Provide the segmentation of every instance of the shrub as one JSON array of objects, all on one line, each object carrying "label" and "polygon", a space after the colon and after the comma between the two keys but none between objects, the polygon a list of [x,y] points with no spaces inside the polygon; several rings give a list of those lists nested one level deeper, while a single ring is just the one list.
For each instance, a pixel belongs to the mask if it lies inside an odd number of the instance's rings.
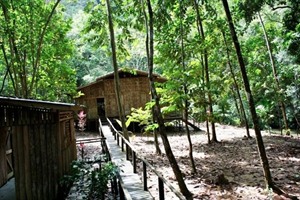
[{"label": "shrub", "polygon": [[99,167],[95,168],[91,166],[93,165],[82,161],[73,161],[71,170],[69,175],[65,175],[62,180],[61,183],[62,188],[66,188],[70,189],[74,183],[78,183],[77,190],[81,189],[80,190],[83,197],[84,196],[88,199],[105,199],[105,195],[107,194],[108,190],[108,185],[109,181],[116,177],[117,173],[117,167],[111,162],[106,163],[102,166],[97,164]]}]

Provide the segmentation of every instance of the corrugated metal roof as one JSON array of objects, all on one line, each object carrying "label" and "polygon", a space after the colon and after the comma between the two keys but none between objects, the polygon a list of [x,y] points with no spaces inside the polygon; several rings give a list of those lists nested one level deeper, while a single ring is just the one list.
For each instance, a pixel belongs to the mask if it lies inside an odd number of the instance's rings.
[{"label": "corrugated metal roof", "polygon": [[80,106],[78,105],[73,104],[69,103],[57,102],[45,101],[32,99],[28,99],[13,97],[8,97],[0,96],[0,104],[5,104],[21,106],[28,107],[35,107],[55,109],[70,110],[76,110],[80,109]]}]

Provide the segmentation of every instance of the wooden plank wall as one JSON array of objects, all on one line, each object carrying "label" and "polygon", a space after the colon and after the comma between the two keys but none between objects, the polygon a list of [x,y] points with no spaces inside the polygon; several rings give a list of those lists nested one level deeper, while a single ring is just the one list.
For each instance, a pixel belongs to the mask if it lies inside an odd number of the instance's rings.
[{"label": "wooden plank wall", "polygon": [[[131,110],[131,108],[135,108],[144,107],[147,102],[150,101],[150,90],[149,81],[147,77],[130,77],[128,78],[124,78],[120,79],[121,91],[121,97],[122,105],[124,106],[124,110],[126,115],[130,114]],[[118,109],[116,100],[116,96],[114,86],[114,81],[113,79],[109,79],[104,81],[105,95],[105,105],[106,115],[109,117],[113,117],[118,116]]]},{"label": "wooden plank wall", "polygon": [[[28,200],[33,199],[43,199],[48,200],[56,199],[58,191],[58,186],[60,179],[70,170],[70,164],[76,157],[76,148],[73,112],[63,113],[63,117],[57,112],[53,112],[49,110],[45,109],[21,107],[0,107],[5,110],[7,125],[11,127],[12,132],[14,167],[16,195],[17,199],[24,199]],[[2,130],[5,124],[0,122],[0,130]],[[0,175],[5,170],[0,169]],[[0,161],[1,159],[1,150],[0,152]],[[2,150],[2,145],[1,143],[0,148]]]},{"label": "wooden plank wall", "polygon": [[76,99],[77,103],[81,105],[85,105],[87,110],[87,118],[90,119],[98,119],[97,100],[97,98],[104,98],[104,85],[102,81],[99,82],[83,88],[81,90],[82,93],[84,93],[84,96],[80,97],[81,98]]},{"label": "wooden plank wall", "polygon": [[6,140],[8,128],[7,125],[7,119],[5,118],[6,112],[4,107],[2,106],[0,106],[0,187],[6,183],[8,178],[7,175],[8,173],[6,157]]},{"label": "wooden plank wall", "polygon": [[[105,109],[107,117],[115,117],[119,115],[118,110],[115,91],[114,79],[104,79],[104,80],[86,87],[82,88],[81,90],[85,95],[81,97],[76,100],[78,104],[86,105],[87,109],[87,119],[98,119],[97,98],[105,98]],[[132,107],[137,108],[144,107],[147,102],[151,100],[149,81],[148,77],[129,77],[120,79],[121,91],[121,99],[124,110],[126,115],[130,114]]]},{"label": "wooden plank wall", "polygon": [[[114,80],[112,79],[107,79],[109,80],[104,80],[105,96],[105,108],[106,116],[109,117],[114,117],[119,115],[118,112],[118,110],[115,89],[114,84]],[[122,95],[122,90],[121,92],[121,97]]]},{"label": "wooden plank wall", "polygon": [[60,116],[59,123],[59,135],[57,135],[58,141],[60,144],[60,151],[61,157],[59,161],[60,165],[61,165],[60,170],[59,172],[60,176],[67,173],[68,172],[70,167],[70,163],[75,159],[77,159],[77,154],[76,143],[74,122],[73,113],[71,112],[61,112],[59,118]]},{"label": "wooden plank wall", "polygon": [[7,181],[7,175],[6,158],[6,143],[6,132],[5,127],[0,127],[0,187],[6,183]]}]

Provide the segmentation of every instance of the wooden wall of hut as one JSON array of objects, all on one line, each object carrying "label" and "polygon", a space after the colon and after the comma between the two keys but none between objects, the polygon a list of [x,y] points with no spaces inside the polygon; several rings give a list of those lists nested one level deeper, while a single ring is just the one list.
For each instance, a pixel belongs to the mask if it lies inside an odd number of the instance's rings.
[{"label": "wooden wall of hut", "polygon": [[[118,109],[115,92],[114,79],[110,78],[111,79],[103,79],[100,81],[84,87],[80,91],[85,95],[75,100],[78,104],[86,106],[87,118],[90,119],[98,119],[98,114],[97,99],[102,98],[104,99],[105,107],[105,113],[107,117],[115,117],[119,116]],[[147,102],[150,101],[150,90],[149,81],[148,77],[136,77],[120,78],[121,92],[121,100],[124,107],[125,115],[130,114],[131,108],[135,108],[144,107]]]},{"label": "wooden wall of hut", "polygon": [[98,118],[97,103],[97,98],[102,97],[104,97],[104,86],[103,81],[99,81],[101,82],[98,82],[82,89],[81,92],[85,95],[77,99],[77,103],[80,105],[84,105],[86,106],[85,110],[86,109],[87,118],[90,119],[96,119]]},{"label": "wooden wall of hut", "polygon": [[[130,114],[131,110],[131,108],[135,108],[144,107],[147,102],[150,101],[150,92],[149,79],[146,77],[131,77],[129,78],[121,78],[120,80],[121,92],[121,97],[122,105],[124,106],[124,110],[126,115]],[[104,80],[105,96],[105,104],[106,116],[109,117],[115,117],[119,115],[118,110],[117,102],[116,99],[116,95],[114,87],[114,80],[112,79],[106,79],[108,80]]]},{"label": "wooden wall of hut", "polygon": [[52,200],[57,198],[58,192],[59,182],[63,176],[69,171],[71,162],[77,158],[76,151],[76,143],[74,133],[74,126],[73,111],[66,111],[62,112],[51,109],[6,105],[0,104],[0,163],[0,185],[7,181],[7,175],[9,171],[9,165],[4,155],[6,150],[5,145],[2,139],[7,137],[11,132],[12,138],[13,166],[14,170],[16,198],[29,200],[34,199]]}]

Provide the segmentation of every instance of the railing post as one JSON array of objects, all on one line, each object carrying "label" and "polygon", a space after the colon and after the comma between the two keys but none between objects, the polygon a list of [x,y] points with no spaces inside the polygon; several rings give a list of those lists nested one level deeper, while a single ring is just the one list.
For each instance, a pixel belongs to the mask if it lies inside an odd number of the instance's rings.
[{"label": "railing post", "polygon": [[126,160],[129,160],[129,152],[130,152],[128,144],[126,142]]},{"label": "railing post", "polygon": [[120,146],[119,138],[119,134],[117,133],[116,132],[117,138],[117,145]]},{"label": "railing post", "polygon": [[136,152],[132,150],[132,157],[133,169],[133,173],[137,173],[137,169],[135,168],[137,168],[136,163]]},{"label": "railing post", "polygon": [[159,193],[159,200],[164,200],[164,184],[162,180],[160,180],[162,179],[158,177],[158,181]]},{"label": "railing post", "polygon": [[112,191],[115,196],[119,194],[118,190],[118,186],[117,179],[115,176],[111,182],[112,187]]},{"label": "railing post", "polygon": [[147,167],[145,162],[143,160],[143,179],[144,191],[147,191],[148,190],[147,185]]},{"label": "railing post", "polygon": [[122,137],[121,139],[121,147],[123,153],[124,151],[124,141]]},{"label": "railing post", "polygon": [[119,191],[120,196],[120,200],[125,200],[125,197],[123,189],[121,185],[120,181],[118,181]]}]

